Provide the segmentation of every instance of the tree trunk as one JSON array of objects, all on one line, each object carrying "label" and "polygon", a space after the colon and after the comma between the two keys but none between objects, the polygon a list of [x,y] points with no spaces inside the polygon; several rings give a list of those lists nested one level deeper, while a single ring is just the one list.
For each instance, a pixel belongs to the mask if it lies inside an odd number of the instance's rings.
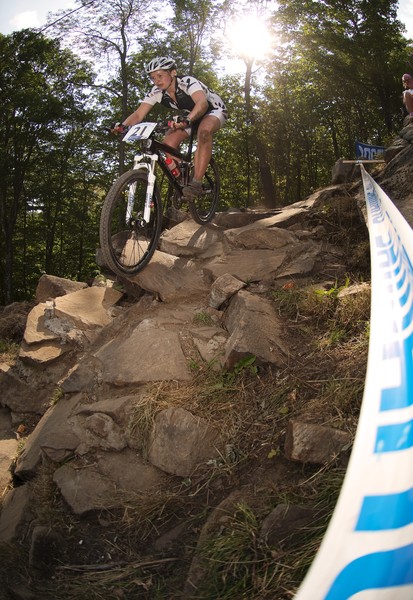
[{"label": "tree trunk", "polygon": [[[245,94],[247,130],[251,130],[251,138],[254,142],[259,162],[259,170],[260,178],[264,199],[264,206],[268,208],[274,208],[276,205],[276,195],[273,181],[267,157],[267,153],[265,147],[259,139],[256,132],[255,119],[251,104],[251,80],[253,60],[246,60],[246,73],[244,90]],[[248,156],[248,181],[250,177],[250,160]],[[250,189],[248,192],[248,205],[250,202]]]},{"label": "tree trunk", "polygon": [[268,162],[266,149],[260,140],[255,135],[255,141],[259,163],[259,172],[263,191],[265,208],[274,208],[276,205],[276,193],[270,168]]}]

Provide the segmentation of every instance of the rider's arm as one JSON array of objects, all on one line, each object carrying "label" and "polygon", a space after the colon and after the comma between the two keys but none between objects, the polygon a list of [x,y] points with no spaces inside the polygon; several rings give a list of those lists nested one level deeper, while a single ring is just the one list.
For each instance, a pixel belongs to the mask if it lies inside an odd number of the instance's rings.
[{"label": "rider's arm", "polygon": [[130,115],[123,121],[123,125],[128,126],[134,125],[139,123],[143,121],[146,116],[150,111],[154,107],[148,103],[142,102],[136,111],[135,111]]}]

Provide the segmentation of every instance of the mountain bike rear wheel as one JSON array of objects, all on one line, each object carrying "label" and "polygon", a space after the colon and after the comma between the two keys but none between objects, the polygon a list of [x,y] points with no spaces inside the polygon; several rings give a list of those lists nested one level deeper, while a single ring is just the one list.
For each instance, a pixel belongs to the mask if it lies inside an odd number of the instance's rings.
[{"label": "mountain bike rear wheel", "polygon": [[102,209],[100,223],[100,241],[104,262],[114,273],[125,276],[130,276],[136,274],[146,266],[152,257],[156,249],[161,231],[162,221],[162,207],[159,193],[155,185],[148,221],[144,217],[144,209],[148,183],[146,171],[130,170],[117,179],[108,193]]},{"label": "mountain bike rear wheel", "polygon": [[200,195],[189,202],[189,210],[192,217],[196,222],[202,225],[211,221],[215,214],[219,202],[220,182],[218,169],[213,158],[211,158],[205,174],[202,181],[202,192]]}]

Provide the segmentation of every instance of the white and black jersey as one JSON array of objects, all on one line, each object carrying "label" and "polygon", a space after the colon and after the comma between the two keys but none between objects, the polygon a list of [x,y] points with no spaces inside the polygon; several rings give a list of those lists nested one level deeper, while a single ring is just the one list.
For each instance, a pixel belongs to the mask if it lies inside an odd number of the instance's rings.
[{"label": "white and black jersey", "polygon": [[201,91],[205,93],[208,103],[208,109],[206,114],[213,113],[217,111],[221,112],[226,119],[227,111],[225,104],[219,95],[209,90],[207,86],[192,76],[185,76],[181,77],[176,77],[176,87],[175,91],[176,97],[176,101],[166,92],[155,86],[154,86],[149,94],[141,102],[153,105],[160,103],[166,107],[181,110],[185,113],[189,113],[193,108],[195,104],[191,96],[194,92]]}]

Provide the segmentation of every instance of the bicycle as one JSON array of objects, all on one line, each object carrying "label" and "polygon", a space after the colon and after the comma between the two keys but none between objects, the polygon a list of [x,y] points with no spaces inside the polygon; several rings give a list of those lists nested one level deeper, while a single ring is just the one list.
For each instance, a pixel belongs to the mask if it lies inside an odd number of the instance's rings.
[{"label": "bicycle", "polygon": [[[178,210],[184,201],[182,188],[190,182],[193,171],[194,137],[195,132],[192,126],[186,153],[173,148],[154,137],[168,128],[166,121],[142,123],[132,126],[122,139],[129,143],[139,142],[140,152],[135,155],[133,168],[122,175],[114,182],[105,199],[102,209],[100,221],[100,244],[105,264],[116,274],[130,276],[139,272],[148,264],[157,248],[162,229],[164,207],[171,203]],[[194,220],[201,225],[209,223],[214,217],[219,197],[220,182],[218,169],[212,157],[202,182],[202,192],[199,197],[188,201],[189,212]],[[166,164],[167,155],[173,157],[177,163],[180,171],[179,179],[173,175]],[[166,201],[161,199],[166,196]]]}]

